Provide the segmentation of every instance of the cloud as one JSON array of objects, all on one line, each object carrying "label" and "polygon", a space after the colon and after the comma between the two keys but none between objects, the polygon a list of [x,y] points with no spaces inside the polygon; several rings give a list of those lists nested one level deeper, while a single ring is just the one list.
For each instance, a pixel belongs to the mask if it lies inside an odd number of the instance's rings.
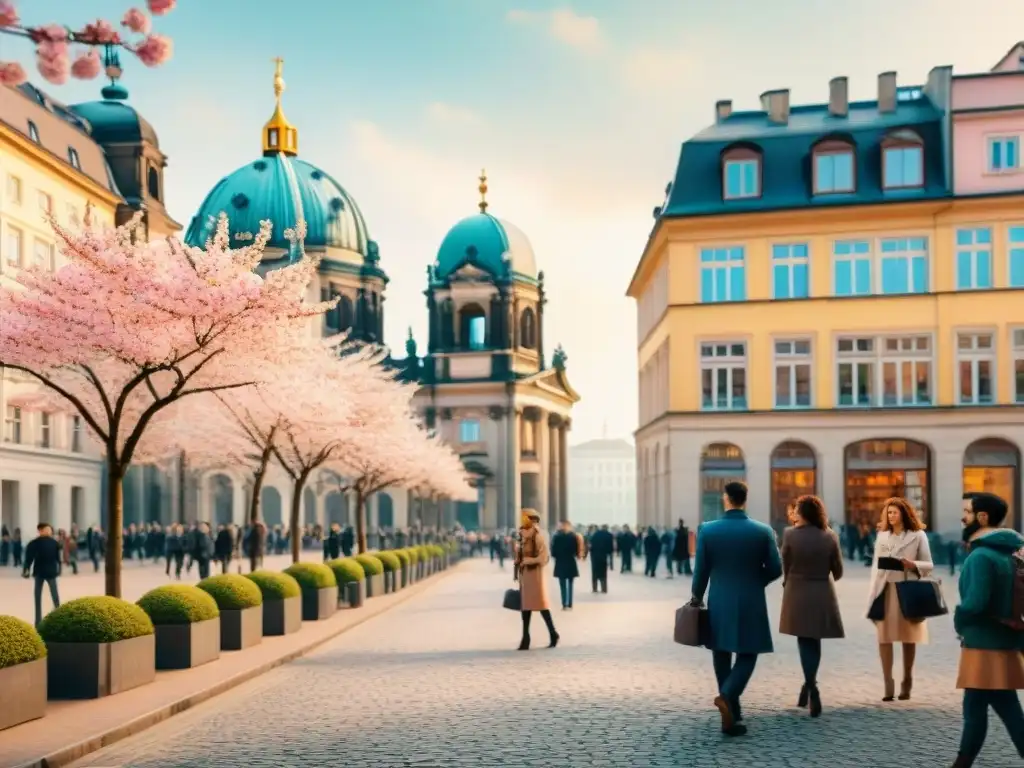
[{"label": "cloud", "polygon": [[438,101],[428,105],[426,112],[428,119],[432,122],[447,126],[479,126],[485,121],[480,114],[469,108]]},{"label": "cloud", "polygon": [[636,88],[669,86],[683,81],[686,75],[693,70],[692,59],[688,53],[681,48],[653,47],[640,47],[627,52],[621,59],[621,72],[628,85]]},{"label": "cloud", "polygon": [[514,9],[506,13],[506,20],[512,23],[542,26],[552,38],[570,47],[586,53],[595,54],[605,49],[606,42],[600,22],[596,17],[580,15],[569,9],[557,9],[543,12]]}]

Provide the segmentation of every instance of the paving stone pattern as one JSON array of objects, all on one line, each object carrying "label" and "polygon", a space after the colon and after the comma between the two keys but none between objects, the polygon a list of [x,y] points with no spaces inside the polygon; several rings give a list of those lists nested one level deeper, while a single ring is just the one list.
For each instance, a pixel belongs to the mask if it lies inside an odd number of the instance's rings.
[{"label": "paving stone pattern", "polygon": [[[535,651],[517,653],[519,617],[498,607],[511,575],[481,558],[465,565],[426,593],[346,633],[320,651],[79,762],[75,768],[312,768],[347,764],[387,768],[486,768],[501,766],[644,768],[691,766],[714,768],[878,768],[952,765],[960,730],[960,693],[954,689],[958,648],[949,618],[931,622],[932,643],[920,649],[913,701],[883,704],[872,626],[862,617],[867,586],[866,569],[853,565],[840,587],[848,638],[826,644],[821,683],[825,712],[819,721],[794,708],[801,680],[794,639],[776,635],[777,653],[763,657],[743,704],[750,734],[737,740],[722,737],[711,702],[715,693],[709,652],[676,646],[670,641],[674,612],[689,593],[688,580],[613,575],[608,596],[581,590],[574,612],[554,612],[563,643],[555,650],[546,650],[546,633],[538,615],[534,619]],[[988,743],[976,768],[1006,768],[1022,764],[994,715]],[[777,618],[781,588],[770,591],[773,615]]]}]

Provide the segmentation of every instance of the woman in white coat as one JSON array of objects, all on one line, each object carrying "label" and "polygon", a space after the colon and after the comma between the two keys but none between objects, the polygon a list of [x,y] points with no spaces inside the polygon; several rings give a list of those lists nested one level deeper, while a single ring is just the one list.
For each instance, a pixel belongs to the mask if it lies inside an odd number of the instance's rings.
[{"label": "woman in white coat", "polygon": [[[923,525],[912,506],[903,498],[895,497],[887,500],[883,506],[874,553],[869,600],[869,618],[873,617],[870,607],[875,606],[875,616],[882,608],[883,618],[875,620],[885,688],[884,701],[892,701],[895,694],[895,683],[893,675],[895,642],[902,645],[903,677],[898,698],[902,700],[910,699],[917,645],[928,643],[927,625],[924,620],[910,621],[902,615],[895,584],[906,579],[918,579],[930,574],[934,566],[927,537]],[[901,562],[902,571],[879,569],[879,557],[895,558]]]}]

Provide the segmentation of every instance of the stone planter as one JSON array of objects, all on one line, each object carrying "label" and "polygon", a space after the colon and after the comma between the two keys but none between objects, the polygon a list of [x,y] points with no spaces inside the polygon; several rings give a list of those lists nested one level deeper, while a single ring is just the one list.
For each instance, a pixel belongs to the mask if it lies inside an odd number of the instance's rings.
[{"label": "stone planter", "polygon": [[396,573],[392,571],[385,571],[383,575],[384,577],[384,590],[385,594],[393,593],[396,589]]},{"label": "stone planter", "polygon": [[418,581],[426,576],[425,569],[425,562],[421,560],[416,563],[416,580]]},{"label": "stone planter", "polygon": [[302,615],[302,600],[301,596],[277,600],[273,599],[269,600],[265,598],[262,606],[263,610],[263,636],[279,636],[293,633],[301,629]]},{"label": "stone planter", "polygon": [[92,699],[120,693],[154,681],[156,676],[155,655],[155,635],[147,635],[111,643],[51,643],[47,645],[47,689],[49,699]]},{"label": "stone planter", "polygon": [[336,613],[338,601],[338,590],[337,586],[319,589],[302,589],[302,604],[301,617],[302,621],[320,621],[331,617]]},{"label": "stone planter", "polygon": [[366,577],[365,581],[366,587],[366,596],[369,598],[383,596],[385,593],[385,575],[384,573]]},{"label": "stone planter", "polygon": [[215,660],[219,658],[221,646],[221,622],[219,618],[187,624],[163,625],[155,625],[156,649],[156,669],[163,670],[190,669]]},{"label": "stone planter", "polygon": [[243,650],[261,643],[263,636],[263,606],[259,605],[244,609],[222,610],[220,614],[220,650],[225,651]]},{"label": "stone planter", "polygon": [[362,607],[366,598],[366,580],[362,580],[339,585],[338,590],[339,606],[343,605],[352,608]]},{"label": "stone planter", "polygon": [[44,717],[46,713],[47,691],[47,659],[43,658],[38,660],[0,669],[0,731],[26,722]]},{"label": "stone planter", "polygon": [[411,568],[403,565],[399,572],[399,583],[398,581],[399,588],[405,588],[411,585]]}]

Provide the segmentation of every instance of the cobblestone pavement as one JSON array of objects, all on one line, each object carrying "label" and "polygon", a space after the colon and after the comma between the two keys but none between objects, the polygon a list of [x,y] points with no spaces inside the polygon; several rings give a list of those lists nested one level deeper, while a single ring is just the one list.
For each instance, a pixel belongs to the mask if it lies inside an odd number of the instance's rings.
[{"label": "cobblestone pavement", "polygon": [[[728,740],[718,732],[709,653],[671,643],[674,610],[689,592],[686,578],[649,580],[639,575],[612,577],[608,596],[581,590],[574,612],[553,614],[563,641],[556,650],[545,649],[546,634],[538,615],[533,633],[538,649],[517,654],[519,617],[498,607],[511,574],[482,559],[467,564],[428,592],[350,631],[317,652],[79,762],[74,768],[317,768],[330,765],[360,765],[369,768],[489,768],[493,766],[648,768],[691,766],[714,768],[888,768],[912,766],[939,768],[952,764],[960,729],[959,694],[954,688],[958,648],[948,619],[931,622],[932,644],[920,649],[913,701],[883,704],[872,628],[862,616],[867,570],[855,565],[840,587],[848,638],[827,643],[821,681],[825,712],[819,721],[794,708],[801,677],[793,638],[776,637],[777,653],[763,657],[743,704],[750,731],[746,737]],[[1001,726],[994,722],[978,768],[1008,768],[1022,764]],[[778,617],[779,586],[771,590],[773,615]]]}]

